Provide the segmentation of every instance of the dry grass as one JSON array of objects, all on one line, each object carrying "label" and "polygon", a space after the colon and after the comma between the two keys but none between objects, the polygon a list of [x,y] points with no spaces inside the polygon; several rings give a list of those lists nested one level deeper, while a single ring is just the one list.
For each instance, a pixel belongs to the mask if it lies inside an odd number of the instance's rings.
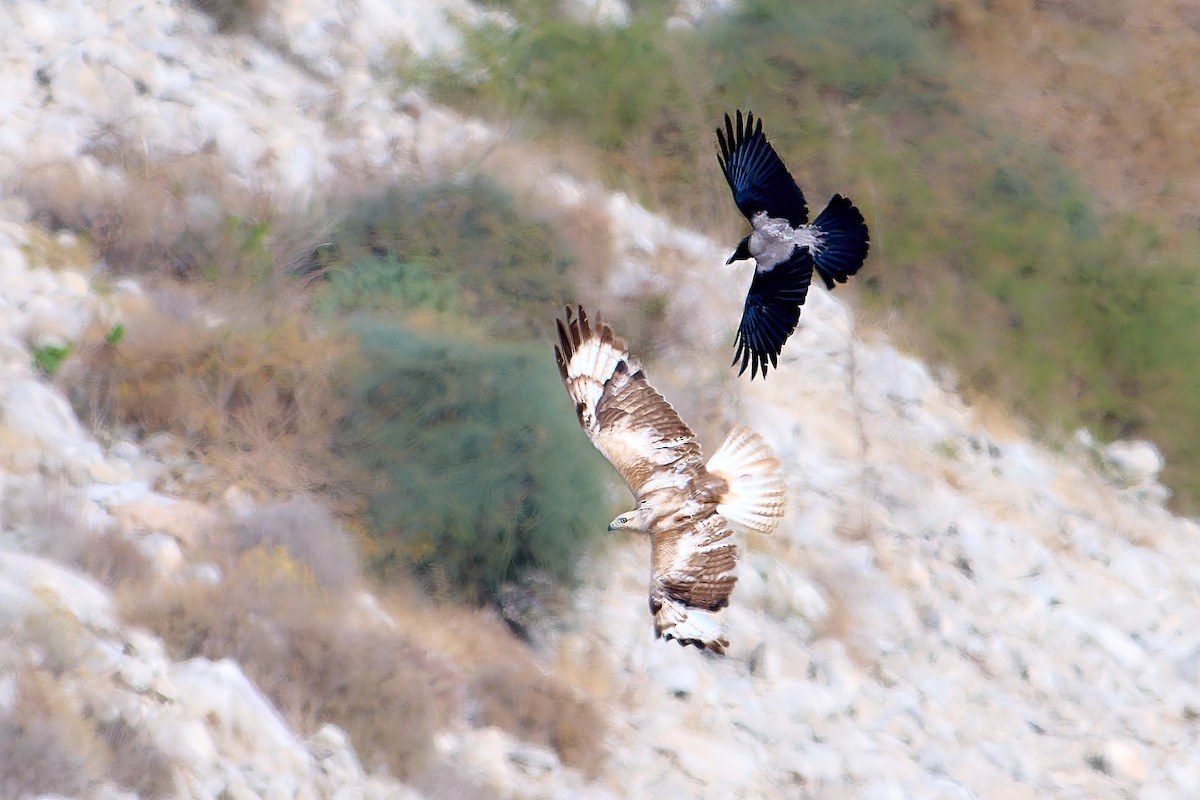
[{"label": "dry grass", "polygon": [[[498,726],[518,738],[554,749],[564,764],[595,777],[604,765],[606,725],[599,706],[556,674],[547,672],[495,613],[431,601],[413,587],[390,585],[386,605],[394,626],[359,611],[352,591],[331,592],[322,585],[309,565],[272,541],[276,536],[251,534],[233,527],[225,535],[231,550],[216,559],[224,574],[220,583],[123,584],[117,594],[125,619],[161,636],[174,658],[233,658],[296,729],[310,732],[329,721],[346,730],[367,769],[383,768],[402,778],[424,781],[439,791],[477,792],[478,788],[454,782],[451,788],[431,751],[433,733],[465,713],[471,724]],[[251,545],[239,552],[237,541]]]},{"label": "dry grass", "polygon": [[73,705],[53,676],[25,665],[16,674],[15,703],[0,716],[0,796],[15,798],[43,794],[73,795],[86,789],[89,772],[99,770],[101,761],[92,727]]},{"label": "dry grass", "polygon": [[11,524],[17,524],[30,532],[25,548],[48,559],[80,568],[105,586],[112,587],[126,580],[148,578],[150,565],[134,541],[112,527],[99,530],[91,528],[84,520],[83,511],[86,500],[81,492],[61,487],[47,489],[29,501],[25,508],[13,503],[8,509]]},{"label": "dry grass", "polygon": [[296,498],[285,502],[261,507],[235,521],[232,529],[238,550],[243,552],[256,548],[283,547],[312,574],[323,589],[334,594],[347,591],[355,586],[359,577],[357,553],[350,538],[327,509],[310,500]]},{"label": "dry grass", "polygon": [[168,756],[153,743],[144,729],[132,725],[123,718],[117,716],[115,720],[98,724],[96,729],[98,737],[108,748],[110,755],[106,771],[106,778],[135,793],[140,798],[165,798],[175,796],[175,787],[171,762]]},{"label": "dry grass", "polygon": [[299,306],[299,298],[283,296],[273,305],[217,301],[208,292],[192,287],[165,284],[141,304],[127,304],[123,338],[115,344],[105,340],[107,330],[99,325],[88,331],[77,357],[65,366],[60,378],[80,415],[98,429],[116,423],[146,434],[166,430],[187,440],[201,461],[217,470],[218,484],[194,486],[199,494],[222,491],[231,482],[261,497],[312,494],[344,512],[355,503],[354,478],[343,463],[332,455],[333,427],[340,415],[336,372],[350,357],[344,343],[320,335]]},{"label": "dry grass", "polygon": [[16,177],[16,192],[31,204],[37,221],[51,231],[70,230],[84,237],[111,269],[120,272],[155,273],[189,280],[200,279],[234,288],[261,287],[302,266],[324,239],[324,221],[316,212],[284,214],[277,201],[236,177],[218,154],[205,152],[177,155],[151,154],[116,130],[100,130],[78,160],[28,167]]},{"label": "dry grass", "polygon": [[46,794],[69,796],[88,796],[86,791],[104,779],[147,799],[172,796],[173,784],[169,759],[145,736],[119,717],[109,723],[99,723],[91,711],[57,675],[24,662],[13,671],[13,703],[0,711],[0,797],[17,798]]},{"label": "dry grass", "polygon": [[121,532],[112,529],[86,537],[73,562],[103,585],[113,588],[126,581],[140,581],[150,576],[151,565],[136,543]]},{"label": "dry grass", "polygon": [[544,672],[535,664],[518,662],[489,663],[480,667],[472,682],[472,695],[480,705],[480,721],[508,731],[518,738],[548,747],[557,752],[563,763],[593,778],[600,773],[605,757],[603,743],[606,733],[606,720],[594,705],[560,680]]},{"label": "dry grass", "polygon": [[239,662],[246,673],[296,728],[310,733],[329,721],[346,730],[367,769],[385,768],[400,777],[416,774],[426,766],[434,732],[455,714],[459,703],[456,670],[401,632],[354,611],[352,593],[331,594],[319,582],[312,569],[282,547],[261,544],[218,561],[224,576],[216,585],[201,581],[125,588],[117,594],[126,619],[161,636],[175,658],[231,658]]},{"label": "dry grass", "polygon": [[552,748],[564,764],[592,777],[600,773],[606,760],[607,723],[600,702],[584,691],[582,682],[572,679],[569,670],[548,671],[494,612],[430,601],[412,588],[390,586],[384,605],[400,626],[429,649],[453,661],[465,682],[465,695],[474,723],[499,727],[518,738]]},{"label": "dry grass", "polygon": [[1194,144],[1200,137],[1200,87],[1180,65],[1200,61],[1200,22],[1192,5],[1168,0],[1149,0],[1138,4],[1136,14],[1118,0],[1009,0],[1001,4],[961,0],[947,4],[954,14],[956,39],[978,63],[998,66],[979,72],[990,113],[1019,125],[1028,137],[1044,140],[1073,164],[1109,209],[1139,212],[1155,222],[1165,213],[1181,223],[1194,226],[1200,201],[1200,179],[1195,171]]},{"label": "dry grass", "polygon": [[185,437],[201,460],[218,471],[218,484],[195,487],[201,496],[236,482],[260,497],[314,492],[333,503],[339,495],[332,485],[346,477],[329,454],[331,427],[339,415],[333,398],[334,370],[347,354],[338,344],[317,334],[304,312],[305,296],[288,273],[301,267],[322,235],[308,218],[284,216],[263,193],[250,191],[215,153],[168,156],[147,154],[115,131],[100,131],[83,157],[72,163],[34,166],[19,176],[17,186],[45,228],[78,232],[114,272],[155,273],[141,282],[150,293],[140,301],[127,293],[118,296],[123,335],[113,342],[111,324],[96,323],[77,344],[60,377],[81,416],[98,428],[120,423],[142,433],[169,431]]}]

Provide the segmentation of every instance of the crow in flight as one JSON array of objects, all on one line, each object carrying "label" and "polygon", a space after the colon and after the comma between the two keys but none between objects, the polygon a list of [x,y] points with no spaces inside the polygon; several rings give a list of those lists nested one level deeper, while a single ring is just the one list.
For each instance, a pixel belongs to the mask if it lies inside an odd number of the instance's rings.
[{"label": "crow in flight", "polygon": [[739,244],[727,263],[754,257],[756,266],[736,338],[733,365],[741,361],[740,376],[750,364],[753,379],[760,369],[765,378],[769,366],[777,368],[777,359],[787,338],[795,331],[815,268],[829,290],[861,269],[869,248],[869,232],[861,212],[846,198],[837,193],[810,225],[805,197],[762,132],[762,120],[738,110],[735,122],[726,113],[724,130],[717,129],[719,151],[718,160],[740,211],[754,228]]}]

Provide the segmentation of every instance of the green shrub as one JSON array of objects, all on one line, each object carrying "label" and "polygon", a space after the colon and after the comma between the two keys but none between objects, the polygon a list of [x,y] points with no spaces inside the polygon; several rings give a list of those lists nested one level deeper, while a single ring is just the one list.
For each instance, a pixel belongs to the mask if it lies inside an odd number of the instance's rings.
[{"label": "green shrub", "polygon": [[897,84],[939,80],[942,67],[938,55],[943,46],[930,23],[937,4],[929,2],[908,3],[897,0],[846,0],[836,3],[788,0],[743,0],[732,14],[712,26],[708,42],[719,60],[722,81],[765,86],[774,93],[799,79],[856,99],[895,91]]},{"label": "green shrub", "polygon": [[72,345],[46,345],[33,348],[33,364],[45,376],[52,377],[57,374],[66,358],[72,351]]},{"label": "green shrub", "polygon": [[470,329],[449,335],[361,319],[354,326],[368,367],[353,379],[340,434],[342,447],[380,480],[370,496],[368,514],[374,566],[382,572],[410,568],[474,600],[493,598],[498,587],[529,569],[541,569],[560,579],[568,579],[583,548],[605,519],[603,461],[579,429],[546,344],[522,345],[479,341]]},{"label": "green shrub", "polygon": [[484,317],[497,332],[528,335],[541,329],[547,312],[574,297],[569,275],[573,261],[563,241],[548,227],[525,219],[513,197],[486,179],[477,177],[463,184],[448,183],[396,189],[362,204],[349,215],[333,236],[343,261],[326,272],[327,284],[322,290],[317,307],[328,313],[342,314],[359,311],[390,311],[418,308],[440,311],[458,309],[477,318]]},{"label": "green shrub", "polygon": [[449,275],[434,275],[430,269],[415,261],[401,262],[394,253],[389,252],[381,257],[368,257],[343,268],[328,271],[327,284],[316,298],[315,307],[322,316],[334,317],[353,312],[381,312],[422,308],[443,312],[456,309],[458,294],[457,285]]},{"label": "green shrub", "polygon": [[630,135],[678,107],[690,92],[663,40],[663,17],[657,13],[637,14],[628,26],[598,26],[563,18],[558,10],[526,6],[516,13],[517,24],[510,26],[490,24],[464,31],[469,56],[465,64],[452,68],[431,64],[423,65],[425,76],[443,96],[496,113],[527,120],[545,127],[576,131],[605,148],[619,148],[628,142]]}]

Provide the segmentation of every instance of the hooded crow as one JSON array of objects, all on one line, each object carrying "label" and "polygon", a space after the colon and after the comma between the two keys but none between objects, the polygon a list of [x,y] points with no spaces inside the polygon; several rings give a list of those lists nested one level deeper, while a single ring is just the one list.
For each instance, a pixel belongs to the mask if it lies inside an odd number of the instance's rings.
[{"label": "hooded crow", "polygon": [[814,268],[829,290],[861,269],[869,248],[869,232],[861,212],[846,198],[837,193],[810,225],[805,197],[763,133],[761,120],[738,110],[735,123],[726,113],[724,130],[717,129],[719,151],[718,160],[740,211],[754,228],[739,244],[727,263],[754,257],[756,266],[735,340],[734,365],[741,361],[740,376],[750,364],[753,379],[760,369],[765,378],[769,366],[775,367],[784,343],[797,326]]}]

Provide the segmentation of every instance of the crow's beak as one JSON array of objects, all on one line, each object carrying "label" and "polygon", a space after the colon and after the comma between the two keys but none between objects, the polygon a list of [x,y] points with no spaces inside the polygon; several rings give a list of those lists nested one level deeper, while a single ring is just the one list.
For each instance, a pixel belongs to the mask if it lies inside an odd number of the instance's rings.
[{"label": "crow's beak", "polygon": [[734,252],[727,261],[727,265],[739,260],[744,260],[752,258],[749,248],[749,236],[745,236],[739,243]]}]

